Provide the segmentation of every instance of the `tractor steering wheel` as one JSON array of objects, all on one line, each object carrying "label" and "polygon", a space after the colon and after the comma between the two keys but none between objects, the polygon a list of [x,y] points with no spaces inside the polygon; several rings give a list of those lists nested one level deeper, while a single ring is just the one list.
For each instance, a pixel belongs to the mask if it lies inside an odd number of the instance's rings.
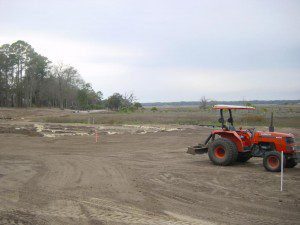
[{"label": "tractor steering wheel", "polygon": [[250,129],[246,129],[246,131],[250,132],[251,136],[252,139],[254,137],[255,129],[256,128],[248,128]]}]

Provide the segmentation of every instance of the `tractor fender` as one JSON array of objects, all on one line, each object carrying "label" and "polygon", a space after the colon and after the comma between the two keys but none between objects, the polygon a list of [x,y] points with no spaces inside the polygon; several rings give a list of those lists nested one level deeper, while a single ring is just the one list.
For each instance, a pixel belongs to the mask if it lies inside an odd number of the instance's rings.
[{"label": "tractor fender", "polygon": [[238,151],[239,152],[243,152],[244,149],[243,146],[242,140],[238,134],[234,131],[214,130],[216,131],[212,131],[212,135],[218,135],[222,137],[222,138],[226,138],[230,140],[236,144]]}]

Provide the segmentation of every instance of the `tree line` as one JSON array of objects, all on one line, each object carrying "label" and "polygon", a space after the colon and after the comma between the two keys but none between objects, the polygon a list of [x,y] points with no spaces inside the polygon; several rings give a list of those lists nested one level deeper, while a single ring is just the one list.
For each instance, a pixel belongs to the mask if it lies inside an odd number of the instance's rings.
[{"label": "tree line", "polygon": [[111,96],[107,99],[103,99],[103,95],[101,91],[95,92],[90,84],[85,82],[81,77],[77,69],[71,66],[62,63],[54,64],[46,57],[36,52],[32,46],[24,41],[20,40],[10,44],[5,44],[0,47],[0,107],[53,107],[77,109],[90,109],[109,108],[113,110],[119,110],[123,108],[132,108],[141,107],[141,105],[136,103],[133,95],[123,95],[116,93]]}]

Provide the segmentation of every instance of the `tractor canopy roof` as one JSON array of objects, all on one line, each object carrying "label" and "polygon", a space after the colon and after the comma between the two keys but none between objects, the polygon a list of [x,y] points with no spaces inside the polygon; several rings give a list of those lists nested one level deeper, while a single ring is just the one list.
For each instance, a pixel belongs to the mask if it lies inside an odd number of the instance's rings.
[{"label": "tractor canopy roof", "polygon": [[214,104],[213,109],[218,109],[218,110],[222,109],[226,109],[230,110],[228,109],[241,110],[255,110],[255,108],[254,107],[246,106],[229,105],[228,105],[215,105]]}]

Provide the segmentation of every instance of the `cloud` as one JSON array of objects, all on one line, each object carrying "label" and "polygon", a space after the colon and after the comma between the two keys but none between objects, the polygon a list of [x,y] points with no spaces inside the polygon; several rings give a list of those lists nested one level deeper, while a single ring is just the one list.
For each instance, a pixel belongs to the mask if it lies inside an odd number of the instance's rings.
[{"label": "cloud", "polygon": [[143,60],[147,59],[147,54],[143,52],[141,48],[137,48],[130,46],[124,46],[120,44],[100,43],[79,41],[51,34],[41,35],[38,33],[31,33],[27,32],[27,34],[16,34],[4,36],[1,36],[1,44],[7,43],[11,43],[18,40],[24,40],[30,44],[39,53],[49,58],[54,63],[60,63],[69,64],[75,67],[86,81],[92,84],[93,87],[106,93],[112,93],[120,90],[119,84],[122,85],[121,89],[128,80],[128,76],[134,65]]},{"label": "cloud", "polygon": [[12,0],[8,1],[0,1],[0,43],[11,43],[19,39],[27,41],[39,52],[54,62],[62,61],[77,68],[85,80],[91,83],[95,89],[103,91],[106,96],[116,92],[135,92],[140,101],[165,101],[198,100],[202,95],[219,100],[246,99],[299,99],[300,67],[300,27],[299,1],[246,1],[230,0],[225,2],[205,0],[189,0],[184,2],[179,0],[152,1],[126,0],[97,1],[91,0],[70,2],[65,0],[39,1],[35,0],[21,1]]},{"label": "cloud", "polygon": [[77,62],[106,61],[116,61],[120,60],[129,62],[136,59],[141,58],[144,56],[140,49],[135,48],[128,46],[123,46],[119,44],[80,41],[56,35],[50,34],[31,33],[26,32],[26,34],[22,34],[18,33],[10,35],[2,35],[0,39],[2,43],[10,43],[17,40],[24,40],[30,44],[34,47],[36,51],[54,61],[64,61],[67,63]]},{"label": "cloud", "polygon": [[[274,70],[270,69],[245,71],[230,70],[198,69],[182,68],[178,67],[176,68],[161,68],[137,73],[142,73],[149,79],[139,78],[137,75],[134,79],[136,86],[135,93],[146,101],[153,101],[152,99],[159,101],[197,100],[204,96],[208,98],[217,100],[266,99],[300,99],[299,85],[300,81],[300,70]],[[146,86],[143,82],[146,82]]]}]

